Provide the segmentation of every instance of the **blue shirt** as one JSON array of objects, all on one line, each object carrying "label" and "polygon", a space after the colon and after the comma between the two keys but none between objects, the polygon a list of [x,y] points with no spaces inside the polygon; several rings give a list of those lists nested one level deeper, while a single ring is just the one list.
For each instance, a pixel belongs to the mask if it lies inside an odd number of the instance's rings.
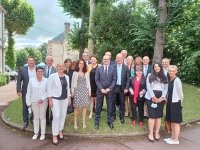
[{"label": "blue shirt", "polygon": [[121,79],[122,67],[122,63],[121,65],[117,64],[117,85],[121,85]]}]

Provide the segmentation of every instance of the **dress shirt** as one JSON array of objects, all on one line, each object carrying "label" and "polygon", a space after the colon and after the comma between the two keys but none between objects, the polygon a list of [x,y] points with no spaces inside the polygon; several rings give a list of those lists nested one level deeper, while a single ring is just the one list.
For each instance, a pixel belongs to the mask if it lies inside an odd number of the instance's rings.
[{"label": "dress shirt", "polygon": [[122,64],[117,64],[117,85],[121,85],[121,80],[122,68]]},{"label": "dress shirt", "polygon": [[106,70],[106,66],[107,68],[107,73],[108,75],[108,71],[109,65],[107,66],[104,65],[104,73]]},{"label": "dress shirt", "polygon": [[143,65],[143,75],[146,76],[147,75],[148,65]]},{"label": "dress shirt", "polygon": [[36,69],[35,68],[32,70],[29,69],[29,67],[28,67],[28,71],[29,79],[36,77]]},{"label": "dress shirt", "polygon": [[31,105],[32,102],[38,102],[40,99],[44,101],[45,100],[47,99],[47,78],[42,77],[42,80],[39,82],[37,78],[37,77],[30,79],[27,89],[26,100],[27,105]]},{"label": "dress shirt", "polygon": [[168,68],[166,69],[163,68],[163,69],[165,76],[167,76],[168,70]]},{"label": "dress shirt", "polygon": [[[52,66],[48,67],[48,66],[46,66],[46,77],[49,77],[51,73]],[[48,72],[48,69],[49,69],[49,72]],[[48,74],[49,73],[49,74]]]}]

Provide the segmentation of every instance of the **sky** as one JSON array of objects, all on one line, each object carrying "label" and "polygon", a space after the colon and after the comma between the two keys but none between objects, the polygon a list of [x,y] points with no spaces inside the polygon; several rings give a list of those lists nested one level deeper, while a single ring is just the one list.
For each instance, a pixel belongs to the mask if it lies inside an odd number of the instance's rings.
[{"label": "sky", "polygon": [[[15,40],[15,49],[20,49],[28,46],[32,47],[36,47],[45,42],[47,43],[49,39],[50,40],[58,35],[64,31],[64,23],[66,22],[70,23],[72,28],[73,23],[76,22],[80,22],[80,19],[75,19],[70,16],[63,13],[63,8],[58,6],[57,1],[58,0],[28,0],[26,1],[34,7],[35,18],[35,22],[34,26],[30,28],[26,35],[16,35],[14,36]],[[54,33],[56,34],[51,34]]]}]

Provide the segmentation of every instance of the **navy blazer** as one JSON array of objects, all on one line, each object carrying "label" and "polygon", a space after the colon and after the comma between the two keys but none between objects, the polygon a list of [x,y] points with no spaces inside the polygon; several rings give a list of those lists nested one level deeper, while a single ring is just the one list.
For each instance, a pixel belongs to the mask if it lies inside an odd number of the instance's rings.
[{"label": "navy blazer", "polygon": [[[130,71],[127,65],[123,64],[122,65],[122,70],[121,74],[122,72],[121,77],[121,90],[124,91],[124,89],[130,90],[129,89],[130,75]],[[117,75],[117,63],[114,65],[113,66],[116,72],[116,77]]]},{"label": "navy blazer", "polygon": [[[153,66],[149,65],[148,66],[147,72],[145,77],[147,77],[149,73],[153,72],[152,71],[152,67]],[[142,68],[143,70],[143,66],[142,64]]]},{"label": "navy blazer", "polygon": [[105,76],[104,70],[104,66],[101,66],[96,69],[95,80],[97,87],[97,94],[101,94],[101,90],[104,89],[109,88],[111,92],[116,84],[116,72],[113,67],[109,65],[108,70],[107,76]]},{"label": "navy blazer", "polygon": [[17,83],[16,87],[17,93],[22,92],[22,94],[26,94],[27,92],[27,88],[29,81],[28,66],[24,66],[26,67],[22,67],[19,71],[18,78],[17,79]]}]

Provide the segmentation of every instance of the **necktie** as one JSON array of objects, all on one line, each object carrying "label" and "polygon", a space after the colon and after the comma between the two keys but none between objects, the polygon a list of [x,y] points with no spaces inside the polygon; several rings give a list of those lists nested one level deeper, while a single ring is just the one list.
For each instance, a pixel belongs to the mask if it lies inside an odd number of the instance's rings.
[{"label": "necktie", "polygon": [[146,76],[147,70],[146,66],[144,66],[144,76]]},{"label": "necktie", "polygon": [[107,75],[107,65],[105,68],[105,78]]},{"label": "necktie", "polygon": [[48,67],[47,78],[49,78],[50,68],[51,67]]}]

